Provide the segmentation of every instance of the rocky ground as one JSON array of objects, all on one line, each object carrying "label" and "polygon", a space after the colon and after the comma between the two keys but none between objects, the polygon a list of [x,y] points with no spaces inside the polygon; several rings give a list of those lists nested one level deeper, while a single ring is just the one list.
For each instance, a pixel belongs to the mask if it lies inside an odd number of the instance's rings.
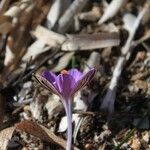
[{"label": "rocky ground", "polygon": [[0,3],[0,150],[57,150],[65,149],[66,143],[66,134],[67,128],[65,112],[62,104],[58,97],[40,85],[33,76],[39,74],[46,69],[50,70],[58,74],[64,69],[78,68],[81,72],[86,72],[91,68],[95,67],[97,71],[94,78],[85,88],[81,90],[75,95],[73,105],[73,149],[88,150],[150,150],[150,47],[150,0],[127,0],[123,1],[117,0],[73,0],[75,1],[67,0],[16,0],[12,1],[8,0],[2,0]]}]

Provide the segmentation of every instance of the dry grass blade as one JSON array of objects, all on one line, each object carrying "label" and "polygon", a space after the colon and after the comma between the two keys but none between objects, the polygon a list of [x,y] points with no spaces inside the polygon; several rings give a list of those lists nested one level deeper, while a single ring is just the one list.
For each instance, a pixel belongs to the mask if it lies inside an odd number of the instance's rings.
[{"label": "dry grass blade", "polygon": [[[52,143],[53,143],[60,146],[65,149],[66,147],[66,141],[65,141],[61,138],[55,135],[55,134],[45,127],[34,122],[28,121],[23,121],[21,122],[17,124],[16,123],[16,128],[20,130],[22,130],[35,136],[41,139],[42,140]],[[76,150],[77,150],[77,148],[73,148]]]},{"label": "dry grass blade", "polygon": [[67,51],[84,50],[90,50],[100,48],[110,47],[114,46],[118,46],[120,42],[119,35],[119,33],[115,33],[115,32],[113,33],[102,33],[96,34],[90,35],[92,34],[76,35],[70,35],[68,36],[68,40],[65,41],[62,46],[62,50]]},{"label": "dry grass blade", "polygon": [[8,144],[10,140],[11,139],[13,134],[15,130],[15,127],[10,127],[5,129],[1,131],[0,132],[0,150],[7,150]]}]

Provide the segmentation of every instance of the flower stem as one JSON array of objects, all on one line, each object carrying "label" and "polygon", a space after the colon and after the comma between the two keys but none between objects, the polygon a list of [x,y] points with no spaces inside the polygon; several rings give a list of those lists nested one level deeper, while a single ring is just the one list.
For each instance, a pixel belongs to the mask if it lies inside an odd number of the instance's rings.
[{"label": "flower stem", "polygon": [[66,110],[67,122],[68,127],[67,132],[67,143],[66,150],[71,150],[72,144],[72,100],[68,99],[70,100],[65,100],[64,102],[65,112]]}]

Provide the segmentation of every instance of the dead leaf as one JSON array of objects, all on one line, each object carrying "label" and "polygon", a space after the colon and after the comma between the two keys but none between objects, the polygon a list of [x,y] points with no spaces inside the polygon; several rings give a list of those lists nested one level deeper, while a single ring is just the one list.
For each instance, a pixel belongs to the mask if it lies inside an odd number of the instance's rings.
[{"label": "dead leaf", "polygon": [[[53,143],[60,146],[65,149],[66,147],[66,141],[61,138],[57,136],[51,131],[47,128],[34,122],[30,121],[23,121],[21,122],[17,124],[16,123],[16,128],[20,130],[22,130],[39,138],[44,141],[51,142],[49,143]],[[79,150],[76,148],[74,148],[74,150]]]},{"label": "dead leaf", "polygon": [[0,132],[0,150],[7,150],[7,148],[9,141],[12,137],[13,134],[15,130],[15,127],[10,127],[5,129],[1,131]]}]

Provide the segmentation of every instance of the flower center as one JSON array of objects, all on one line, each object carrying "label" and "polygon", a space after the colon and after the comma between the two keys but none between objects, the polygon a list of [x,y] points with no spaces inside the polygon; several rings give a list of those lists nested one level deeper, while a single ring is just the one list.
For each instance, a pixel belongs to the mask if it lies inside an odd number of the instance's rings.
[{"label": "flower center", "polygon": [[64,69],[64,70],[61,71],[61,74],[68,74],[68,71]]}]

